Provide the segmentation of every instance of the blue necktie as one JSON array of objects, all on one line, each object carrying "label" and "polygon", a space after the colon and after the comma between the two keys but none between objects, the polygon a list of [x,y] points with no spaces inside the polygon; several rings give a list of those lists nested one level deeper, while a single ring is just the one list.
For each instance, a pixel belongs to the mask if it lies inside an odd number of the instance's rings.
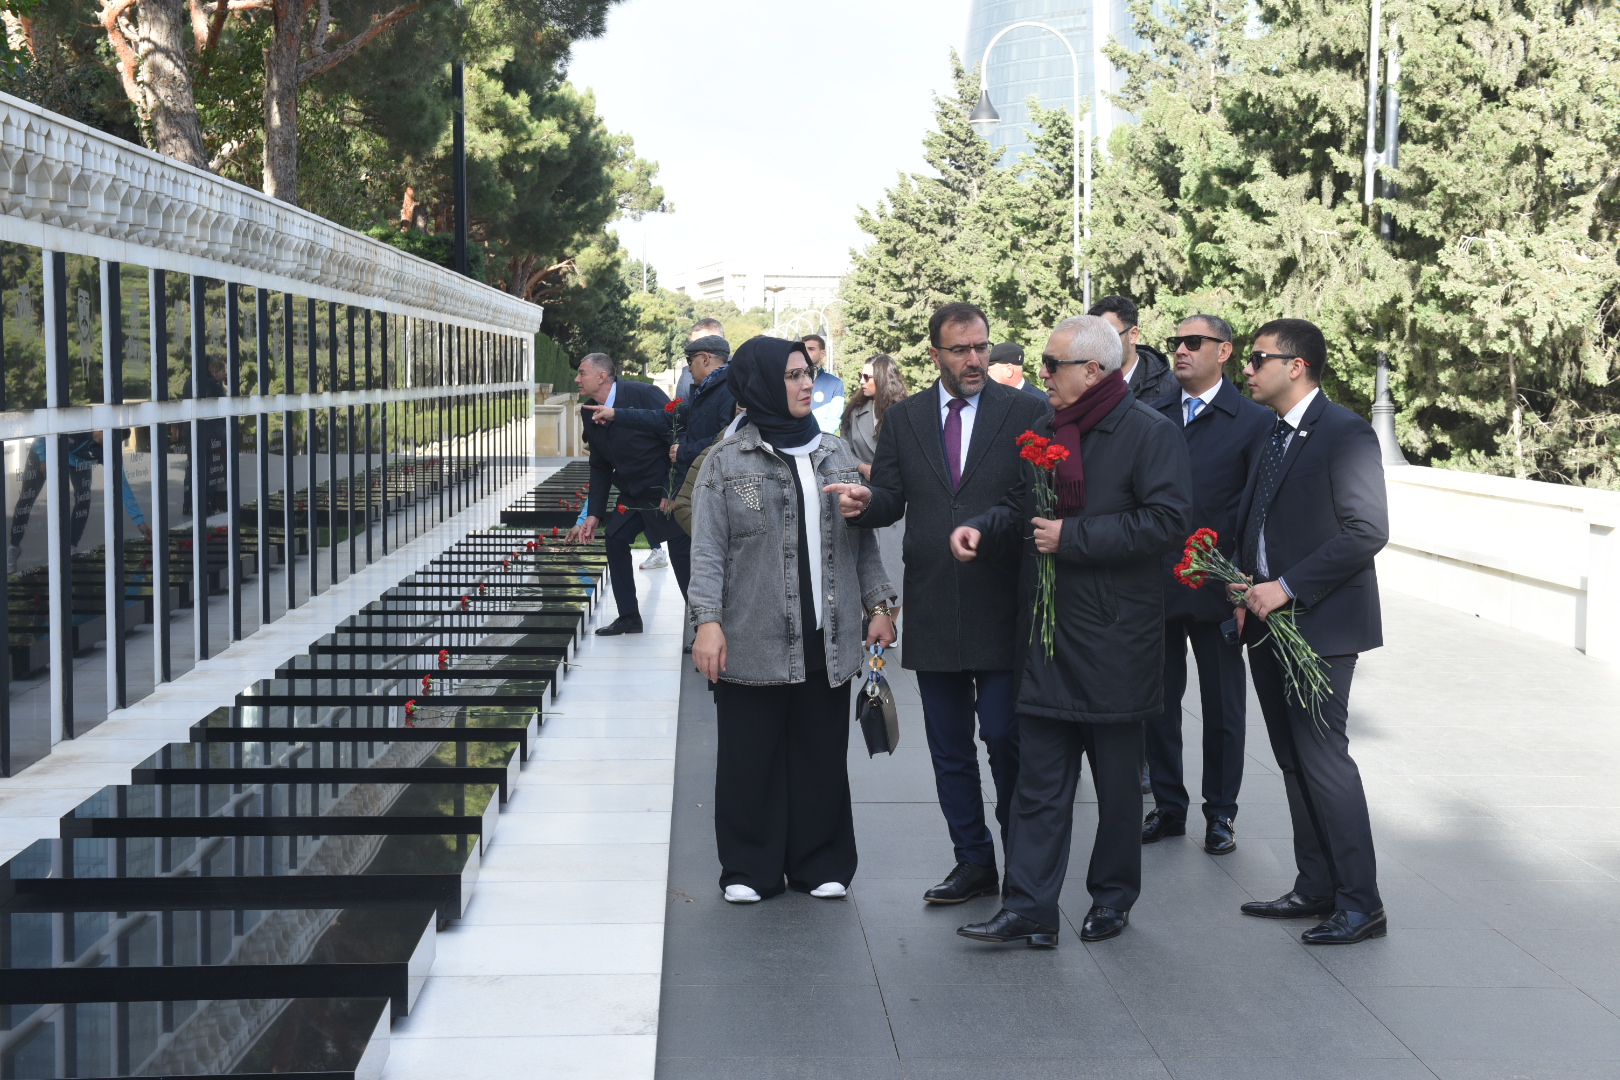
[{"label": "blue necktie", "polygon": [[1186,403],[1186,423],[1190,424],[1196,417],[1204,404],[1203,398],[1194,397],[1188,399]]}]

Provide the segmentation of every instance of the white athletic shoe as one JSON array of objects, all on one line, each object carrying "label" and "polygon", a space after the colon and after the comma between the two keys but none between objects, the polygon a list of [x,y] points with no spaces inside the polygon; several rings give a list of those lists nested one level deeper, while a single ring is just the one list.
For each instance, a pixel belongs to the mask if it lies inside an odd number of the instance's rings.
[{"label": "white athletic shoe", "polygon": [[837,882],[828,882],[812,890],[809,895],[819,898],[847,898],[847,886]]},{"label": "white athletic shoe", "polygon": [[669,566],[669,561],[662,548],[653,548],[649,557],[640,564],[640,569],[649,570],[665,568]]},{"label": "white athletic shoe", "polygon": [[752,903],[759,902],[762,898],[756,891],[746,885],[734,884],[726,886],[724,893],[724,899],[731,903]]}]

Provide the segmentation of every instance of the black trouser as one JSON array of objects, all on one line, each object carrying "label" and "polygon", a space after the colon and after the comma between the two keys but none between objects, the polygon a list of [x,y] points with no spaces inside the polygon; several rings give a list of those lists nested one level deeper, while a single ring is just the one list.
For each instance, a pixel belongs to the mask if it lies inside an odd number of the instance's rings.
[{"label": "black trouser", "polygon": [[1347,729],[1348,700],[1357,654],[1325,657],[1332,692],[1321,708],[1320,722],[1286,696],[1282,670],[1270,640],[1249,648],[1250,667],[1273,751],[1284,778],[1292,822],[1297,870],[1295,891],[1313,897],[1334,896],[1337,908],[1371,913],[1383,907],[1376,880],[1376,862],[1366,798],[1357,765],[1349,755]]},{"label": "black trouser", "polygon": [[996,794],[996,815],[1006,847],[1007,828],[1019,766],[1018,719],[1015,713],[1016,680],[1012,671],[915,672],[923,709],[925,731],[934,769],[938,799],[948,827],[957,861],[995,869],[994,843],[985,820],[984,799],[975,734],[975,714],[978,732],[986,747]]},{"label": "black trouser", "polygon": [[1147,723],[1147,756],[1156,806],[1163,811],[1186,818],[1191,801],[1183,780],[1182,703],[1187,683],[1186,649],[1189,638],[1197,667],[1203,728],[1202,810],[1206,819],[1235,818],[1244,765],[1246,672],[1240,645],[1223,642],[1218,623],[1189,619],[1174,619],[1165,621],[1164,712]]},{"label": "black trouser", "polygon": [[1087,724],[1019,715],[1020,765],[1010,829],[1004,907],[1052,928],[1059,925],[1059,897],[1067,871],[1073,829],[1074,799],[1082,756],[1088,757],[1098,800],[1098,823],[1087,873],[1087,887],[1094,905],[1129,911],[1140,893],[1142,846],[1140,840],[1141,796],[1137,762],[1142,741],[1142,723]]},{"label": "black trouser", "polygon": [[714,806],[717,847],[722,869],[719,885],[744,884],[767,898],[783,891],[783,882],[803,892],[834,881],[848,886],[858,865],[846,762],[851,721],[849,683],[829,688],[824,672],[800,684],[750,686],[721,681],[715,689],[718,741]]},{"label": "black trouser", "polygon": [[[631,545],[636,537],[647,530],[642,517],[643,511],[630,511],[630,520],[604,536],[604,540],[613,594],[619,616],[640,616],[639,605],[636,589]],[[673,536],[662,537],[667,544],[678,585],[684,596],[688,587],[690,568],[690,538],[676,528]]]}]

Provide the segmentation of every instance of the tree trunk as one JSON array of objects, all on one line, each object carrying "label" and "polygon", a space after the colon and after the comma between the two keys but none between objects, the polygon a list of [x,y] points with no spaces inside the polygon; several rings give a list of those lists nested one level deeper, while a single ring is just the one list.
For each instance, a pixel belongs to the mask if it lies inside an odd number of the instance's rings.
[{"label": "tree trunk", "polygon": [[263,190],[270,196],[297,205],[298,139],[296,123],[299,57],[304,6],[297,0],[276,0],[273,7],[275,25],[271,42],[264,54],[265,66],[264,113],[265,135]]},{"label": "tree trunk", "polygon": [[1528,475],[1524,454],[1523,439],[1523,410],[1518,389],[1515,356],[1510,353],[1507,358],[1511,407],[1511,432],[1514,448],[1515,476],[1520,479],[1526,479]]},{"label": "tree trunk", "polygon": [[140,0],[137,8],[142,36],[142,77],[156,151],[204,170],[208,165],[185,48],[185,0]]}]

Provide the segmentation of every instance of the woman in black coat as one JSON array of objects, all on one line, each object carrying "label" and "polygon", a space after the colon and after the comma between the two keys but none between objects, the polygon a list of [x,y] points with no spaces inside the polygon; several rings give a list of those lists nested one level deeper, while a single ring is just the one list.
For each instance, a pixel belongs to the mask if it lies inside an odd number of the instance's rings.
[{"label": "woman in black coat", "polygon": [[[1133,398],[1120,374],[1121,350],[1117,334],[1100,317],[1080,316],[1057,326],[1043,354],[1043,372],[1056,412],[1034,430],[1070,452],[1054,473],[1059,517],[1042,518],[1035,499],[1036,466],[1024,464],[1020,482],[1000,504],[957,529],[950,538],[955,557],[967,561],[1016,545],[1021,549],[1017,703],[1022,761],[1010,825],[1004,910],[988,923],[961,928],[964,936],[993,941],[1023,940],[1040,945],[1056,944],[1059,892],[1066,872],[1080,759],[1088,756],[1098,793],[1099,823],[1087,879],[1093,905],[1082,926],[1082,939],[1099,940],[1120,933],[1140,888],[1140,791],[1137,767],[1144,721],[1160,712],[1162,702],[1163,614],[1161,555],[1183,544],[1191,528],[1191,468],[1183,436],[1167,418]],[[1055,557],[1055,624],[1053,658],[1032,637],[1040,555]]]}]

